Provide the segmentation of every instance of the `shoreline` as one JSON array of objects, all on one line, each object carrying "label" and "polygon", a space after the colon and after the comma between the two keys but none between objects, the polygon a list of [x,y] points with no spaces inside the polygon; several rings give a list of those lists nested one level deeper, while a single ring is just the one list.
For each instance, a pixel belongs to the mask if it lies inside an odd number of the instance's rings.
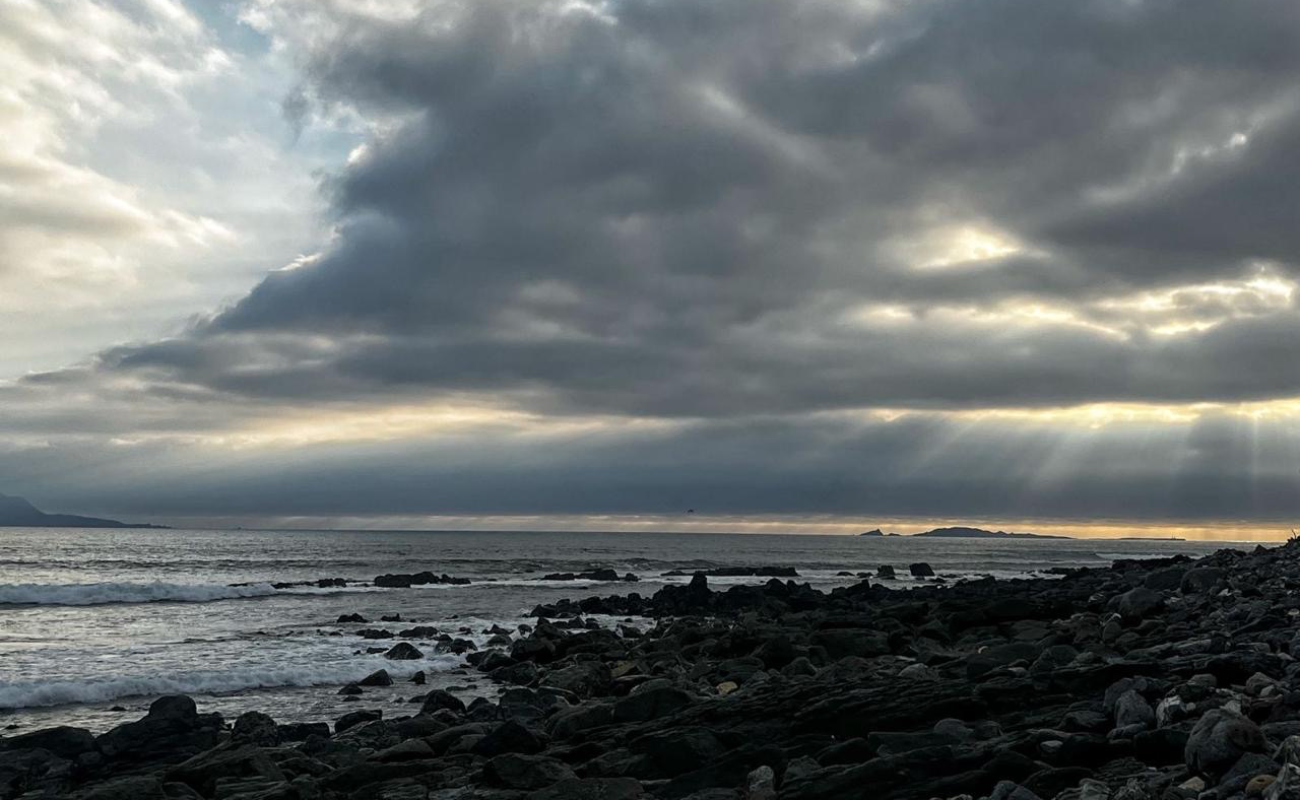
[{"label": "shoreline", "polygon": [[[498,698],[464,702],[452,691],[403,686],[419,702],[375,708],[363,684],[336,724],[276,722],[256,711],[227,722],[177,695],[158,699],[145,717],[100,735],[65,727],[0,736],[0,800],[21,795],[99,798],[203,797],[260,800],[307,798],[657,798],[671,800],[882,798],[1170,798],[1263,796],[1267,784],[1300,786],[1300,713],[1300,693],[1293,693],[1292,625],[1300,613],[1300,544],[1252,551],[1222,550],[1209,556],[1119,560],[1109,567],[1066,569],[1056,578],[987,579],[895,590],[876,578],[824,592],[782,577],[716,590],[703,575],[642,596],[633,582],[602,586],[615,594],[546,603],[533,609],[535,624],[525,631],[500,630],[495,646],[465,652],[479,677],[505,688]],[[590,614],[639,622],[589,628]]]}]

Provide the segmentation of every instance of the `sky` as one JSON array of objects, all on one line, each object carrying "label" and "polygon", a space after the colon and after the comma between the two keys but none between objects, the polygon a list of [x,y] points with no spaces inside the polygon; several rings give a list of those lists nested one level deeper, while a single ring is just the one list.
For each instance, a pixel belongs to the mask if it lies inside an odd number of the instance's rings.
[{"label": "sky", "polygon": [[1295,303],[1300,261],[1300,6],[1290,0],[982,0],[0,0],[0,489],[52,510],[192,525],[853,531],[960,521],[1112,535],[1135,530],[1283,537],[1300,514],[1300,314]]}]

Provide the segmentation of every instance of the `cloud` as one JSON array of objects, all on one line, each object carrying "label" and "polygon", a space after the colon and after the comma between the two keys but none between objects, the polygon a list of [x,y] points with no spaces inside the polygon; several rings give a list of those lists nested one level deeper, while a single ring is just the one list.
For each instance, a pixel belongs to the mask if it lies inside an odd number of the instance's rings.
[{"label": "cloud", "polygon": [[[1290,291],[1297,238],[1280,216],[1290,186],[1286,143],[1298,128],[1286,68],[1296,56],[1281,43],[1295,16],[1282,4],[1264,3],[1226,39],[1214,36],[1224,12],[1208,4],[1090,2],[1049,9],[1030,3],[869,5],[785,2],[524,4],[501,1],[377,13],[362,5],[274,4],[259,9],[304,57],[309,91],[322,104],[380,118],[370,142],[330,181],[338,243],[308,267],[270,275],[248,295],[180,340],[114,352],[105,363],[241,395],[358,398],[382,392],[505,394],[523,406],[572,412],[687,416],[900,405],[947,406],[1251,399],[1297,393],[1294,374],[1253,368],[1271,340],[1297,324]],[[1267,277],[1286,289],[1264,305],[1225,302],[1203,309],[1186,299],[1208,285],[1242,286]],[[1122,312],[1135,296],[1179,298],[1176,314]],[[897,311],[890,324],[871,324],[873,308]]]},{"label": "cloud", "polygon": [[[253,289],[174,334],[106,348],[77,368],[7,385],[14,436],[108,436],[156,447],[160,436],[301,454],[327,445],[339,459],[277,465],[296,480],[337,489],[304,497],[350,510],[562,513],[653,510],[695,488],[728,510],[917,513],[926,505],[974,513],[1247,513],[1247,496],[1268,514],[1281,509],[1276,464],[1234,479],[1249,438],[1238,402],[1266,408],[1300,394],[1288,347],[1300,333],[1295,291],[1300,239],[1289,217],[1300,176],[1291,155],[1300,133],[1293,3],[1253,0],[1246,11],[1209,2],[1090,0],[1062,5],[1020,0],[894,3],[778,0],[415,3],[245,2],[240,19],[301,72],[285,81],[271,113],[308,136],[316,125],[364,136],[321,182],[333,233],[317,255],[271,263]],[[1151,458],[1118,433],[1057,427],[1034,414],[1096,406],[1172,408],[1176,420],[1155,427]],[[257,487],[265,468],[242,462],[209,499],[290,514],[304,510]],[[554,433],[546,468],[531,468],[515,426]],[[350,432],[358,415],[379,421],[381,445],[319,435],[333,423]],[[71,408],[79,391],[111,407],[92,421],[42,406],[42,397]],[[903,468],[951,439],[950,473]],[[1065,463],[1072,480],[1021,491],[1047,465]],[[472,448],[443,441],[451,419],[481,434]],[[375,463],[401,478],[388,490],[359,474]],[[637,426],[637,439],[563,426]],[[1214,429],[1236,449],[1186,443]],[[403,451],[384,438],[396,430],[422,441]],[[970,469],[1022,458],[1019,472]],[[1114,463],[1142,465],[1140,474],[1116,477]],[[847,425],[844,415],[874,415],[871,425]],[[1187,470],[1169,485],[1168,463]],[[464,420],[501,419],[504,430]]]},{"label": "cloud", "polygon": [[306,158],[282,156],[274,140],[284,132],[275,110],[279,92],[273,56],[235,47],[179,0],[110,3],[91,0],[7,3],[0,11],[0,123],[5,131],[5,151],[0,157],[0,333],[9,345],[0,356],[0,377],[60,366],[109,341],[151,337],[176,328],[175,321],[242,292],[270,257],[288,259],[320,234],[304,201],[316,191]]}]

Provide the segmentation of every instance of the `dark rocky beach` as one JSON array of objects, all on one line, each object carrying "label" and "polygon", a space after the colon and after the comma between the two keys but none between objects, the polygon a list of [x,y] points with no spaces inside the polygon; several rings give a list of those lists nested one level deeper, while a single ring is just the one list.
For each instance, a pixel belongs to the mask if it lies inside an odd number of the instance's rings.
[{"label": "dark rocky beach", "polygon": [[[74,727],[12,732],[0,739],[0,797],[150,800],[157,798],[218,798],[222,800],[532,798],[700,800],[954,798],[1125,800],[1144,798],[1300,798],[1300,691],[1295,691],[1300,543],[1275,548],[1116,563],[1106,568],[1064,570],[1057,579],[979,580],[898,590],[883,576],[823,593],[788,577],[715,591],[705,574],[641,597],[629,576],[612,575],[625,594],[540,605],[525,630],[495,630],[488,649],[441,641],[464,652],[472,669],[502,687],[499,697],[468,702],[449,691],[407,683],[409,705],[368,704],[369,695],[394,680],[385,671],[345,688],[356,709],[333,723],[281,723],[254,711],[226,721],[179,694],[158,698],[146,716],[97,736]],[[397,627],[385,649],[395,666],[432,646],[435,630]],[[589,614],[624,619],[612,629],[593,627]]]}]

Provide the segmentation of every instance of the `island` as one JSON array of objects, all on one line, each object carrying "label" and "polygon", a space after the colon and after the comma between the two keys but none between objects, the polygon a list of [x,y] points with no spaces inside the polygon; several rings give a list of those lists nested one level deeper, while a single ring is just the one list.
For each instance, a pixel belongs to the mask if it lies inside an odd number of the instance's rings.
[{"label": "island", "polygon": [[1002,531],[991,531],[979,528],[963,527],[943,527],[914,535],[922,537],[957,538],[1000,538],[1069,539],[1073,537],[1032,533],[1014,533]]},{"label": "island", "polygon": [[24,498],[0,494],[0,527],[49,527],[72,528],[165,528],[166,526],[127,523],[115,520],[67,514],[50,514],[39,510]]},{"label": "island", "polygon": [[[1002,531],[993,531],[977,528],[956,526],[938,528],[924,532],[910,535],[918,537],[955,538],[996,538],[1000,539],[1013,538],[1020,539],[1024,538],[1043,539],[1071,539],[1075,537],[1032,533],[1014,533]],[[878,529],[874,529],[857,535],[861,537],[896,537],[902,535],[895,533],[885,533]]]}]

